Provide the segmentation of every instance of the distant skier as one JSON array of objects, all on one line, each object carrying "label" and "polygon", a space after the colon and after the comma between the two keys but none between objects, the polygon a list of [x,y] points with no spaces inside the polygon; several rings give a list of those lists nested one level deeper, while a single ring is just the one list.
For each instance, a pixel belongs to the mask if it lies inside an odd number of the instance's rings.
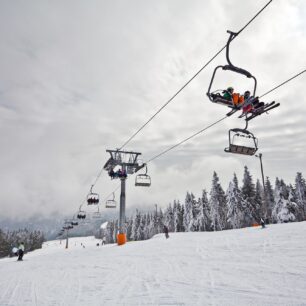
[{"label": "distant skier", "polygon": [[22,261],[23,259],[24,251],[25,249],[24,244],[22,241],[19,245],[18,250],[18,261]]},{"label": "distant skier", "polygon": [[106,238],[105,235],[102,239],[102,243],[100,244],[105,245],[106,243]]},{"label": "distant skier", "polygon": [[166,239],[170,238],[169,237],[169,234],[168,231],[169,233],[168,228],[165,224],[163,230],[164,231]]},{"label": "distant skier", "polygon": [[265,220],[264,222],[263,218],[260,219],[260,223],[263,229],[264,227],[265,229]]}]

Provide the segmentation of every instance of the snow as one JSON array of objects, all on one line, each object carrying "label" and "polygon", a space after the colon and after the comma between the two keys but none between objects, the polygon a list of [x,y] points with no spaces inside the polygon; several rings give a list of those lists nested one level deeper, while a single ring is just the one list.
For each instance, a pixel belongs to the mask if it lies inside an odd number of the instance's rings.
[{"label": "snow", "polygon": [[102,229],[106,229],[108,224],[108,222],[105,222],[101,224],[100,228]]},{"label": "snow", "polygon": [[23,262],[17,262],[15,257],[0,260],[0,306],[20,305],[24,306],[31,305],[147,305],[306,305],[306,245],[305,240],[306,222],[271,225],[264,229],[259,227],[215,232],[170,233],[170,238],[166,240],[162,233],[147,241],[130,242],[123,246],[112,245],[96,246],[99,241],[92,237],[69,239],[69,248],[65,250],[65,241],[51,241],[44,244],[42,249],[26,254]]}]

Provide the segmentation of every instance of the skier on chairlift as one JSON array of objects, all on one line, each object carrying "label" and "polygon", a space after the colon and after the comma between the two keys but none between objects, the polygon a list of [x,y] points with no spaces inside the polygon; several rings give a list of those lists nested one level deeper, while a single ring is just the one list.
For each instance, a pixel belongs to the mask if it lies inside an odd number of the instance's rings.
[{"label": "skier on chairlift", "polygon": [[234,89],[233,87],[229,87],[221,93],[223,93],[223,96],[222,97],[227,100],[230,101],[232,100],[232,94],[234,93]]},{"label": "skier on chairlift", "polygon": [[113,168],[109,170],[109,175],[111,178],[112,179],[116,178],[115,177],[115,173],[113,169]]},{"label": "skier on chairlift", "polygon": [[223,98],[229,101],[233,101],[232,102],[236,108],[237,107],[238,107],[244,103],[244,96],[234,92],[234,88],[233,87],[229,87],[221,93],[223,93]]},{"label": "skier on chairlift", "polygon": [[260,102],[258,97],[254,97],[250,95],[250,91],[246,91],[244,94],[244,97],[245,105],[243,108],[243,112],[246,113],[251,112],[259,108],[264,106],[265,104],[264,102]]}]

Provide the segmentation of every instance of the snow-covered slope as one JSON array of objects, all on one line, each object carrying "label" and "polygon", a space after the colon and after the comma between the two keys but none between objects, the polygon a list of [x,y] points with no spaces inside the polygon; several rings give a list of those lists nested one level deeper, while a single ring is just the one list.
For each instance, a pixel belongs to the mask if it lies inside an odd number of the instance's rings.
[{"label": "snow-covered slope", "polygon": [[132,242],[120,247],[114,245],[96,246],[97,240],[91,237],[70,239],[69,249],[64,249],[65,242],[53,241],[45,243],[43,249],[26,254],[23,262],[17,262],[15,258],[0,259],[0,305],[49,305],[176,305],[306,305],[306,222],[270,226],[266,229],[252,228],[219,232],[187,233],[170,234],[170,238],[166,240],[163,235],[157,235],[151,240],[140,242]]}]

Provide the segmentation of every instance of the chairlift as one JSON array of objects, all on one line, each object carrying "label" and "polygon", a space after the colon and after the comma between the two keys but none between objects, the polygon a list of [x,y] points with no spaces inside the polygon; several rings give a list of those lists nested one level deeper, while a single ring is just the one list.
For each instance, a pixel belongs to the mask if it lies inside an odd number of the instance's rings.
[{"label": "chairlift", "polygon": [[85,219],[86,217],[86,213],[87,212],[83,211],[80,210],[77,214],[77,218],[80,219]]},{"label": "chairlift", "polygon": [[151,179],[149,175],[147,175],[147,166],[144,167],[146,167],[146,171],[145,174],[138,174],[135,179],[135,186],[148,187],[150,187],[151,183]]},{"label": "chairlift", "polygon": [[245,155],[249,155],[251,156],[255,154],[258,149],[258,141],[257,139],[252,133],[245,129],[241,129],[238,128],[229,130],[229,147],[224,149],[225,152]]},{"label": "chairlift", "polygon": [[101,213],[99,212],[99,207],[97,207],[98,209],[97,211],[93,213],[92,218],[95,219],[100,219],[101,217]]},{"label": "chairlift", "polygon": [[87,197],[87,204],[90,205],[97,205],[99,202],[99,194],[92,192],[93,184],[90,189],[90,191]]},{"label": "chairlift", "polygon": [[207,94],[208,97],[211,102],[221,104],[229,107],[234,109],[229,113],[227,115],[231,115],[238,110],[241,109],[242,105],[241,106],[235,105],[235,104],[232,98],[232,100],[227,100],[223,98],[222,94],[220,94],[220,90],[211,91],[217,70],[221,69],[227,71],[231,71],[235,73],[241,74],[247,77],[248,78],[252,78],[254,82],[253,92],[253,96],[255,97],[257,84],[257,80],[256,79],[251,73],[244,69],[234,66],[231,62],[229,58],[229,49],[231,41],[239,34],[230,31],[226,31],[230,34],[226,47],[226,59],[228,64],[224,65],[220,65],[215,68],[210,82]]},{"label": "chairlift", "polygon": [[78,224],[78,222],[76,221],[71,221],[71,225],[73,226],[77,226]]},{"label": "chairlift", "polygon": [[115,193],[112,193],[113,197],[114,198],[106,200],[105,206],[107,207],[105,208],[116,208],[117,204],[115,200]]}]

